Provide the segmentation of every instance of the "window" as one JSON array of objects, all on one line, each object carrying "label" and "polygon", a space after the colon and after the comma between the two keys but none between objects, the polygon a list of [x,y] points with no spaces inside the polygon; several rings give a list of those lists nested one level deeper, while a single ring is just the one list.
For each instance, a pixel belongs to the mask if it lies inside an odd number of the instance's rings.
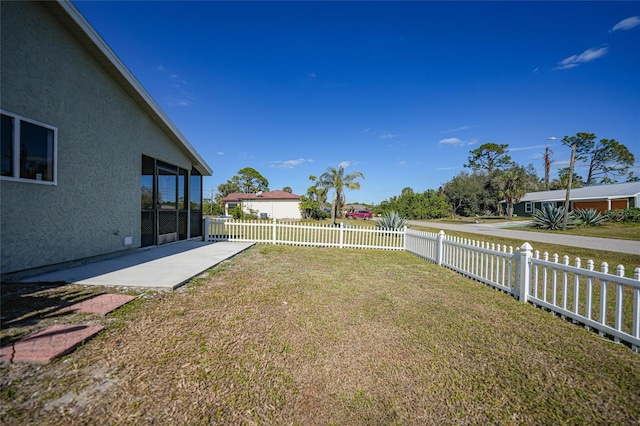
[{"label": "window", "polygon": [[526,202],[525,205],[525,213],[531,213],[532,211],[532,203],[530,202]]},{"label": "window", "polygon": [[57,151],[57,128],[14,114],[1,110],[1,179],[48,184],[57,184],[57,171],[55,166]]}]

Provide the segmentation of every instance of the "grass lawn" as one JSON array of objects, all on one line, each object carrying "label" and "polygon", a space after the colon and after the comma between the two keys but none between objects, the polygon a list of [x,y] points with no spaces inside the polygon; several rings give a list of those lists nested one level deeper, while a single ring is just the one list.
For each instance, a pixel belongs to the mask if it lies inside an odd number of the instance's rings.
[{"label": "grass lawn", "polygon": [[627,240],[640,241],[640,223],[606,223],[600,226],[588,226],[569,229],[565,231],[560,230],[552,231],[526,227],[519,227],[516,229],[520,230],[536,232],[545,232],[557,234],[575,235],[593,237],[610,238]]},{"label": "grass lawn", "polygon": [[2,424],[225,424],[329,425],[520,424],[633,424],[640,418],[640,355],[494,290],[404,252],[349,250],[258,245],[173,293],[148,294],[106,318],[107,331],[72,354],[45,366],[0,365]]},{"label": "grass lawn", "polygon": [[[569,229],[567,231],[557,230],[553,231],[534,228],[526,226],[514,226],[513,229],[525,231],[584,236],[640,241],[640,223],[630,223],[613,222],[607,223],[600,226],[586,226]],[[532,220],[530,217],[522,217],[516,218],[512,221],[509,221],[504,218],[483,218],[479,219],[486,223],[511,223],[515,225],[519,222]],[[457,219],[442,219],[430,220],[430,222],[439,222],[449,224],[458,224],[465,225],[475,223],[476,218],[461,218]]]}]

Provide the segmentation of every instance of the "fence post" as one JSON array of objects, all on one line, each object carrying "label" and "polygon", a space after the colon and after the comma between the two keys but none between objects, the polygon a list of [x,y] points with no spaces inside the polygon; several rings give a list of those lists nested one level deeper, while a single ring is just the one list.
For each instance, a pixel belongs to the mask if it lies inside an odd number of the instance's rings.
[{"label": "fence post", "polygon": [[[632,334],[636,339],[640,339],[640,289],[635,288],[633,298],[633,306],[632,329]],[[634,272],[634,278],[636,281],[640,281],[640,268],[636,268]],[[640,352],[640,346],[634,345],[632,343],[632,349],[636,352]]]},{"label": "fence post", "polygon": [[210,216],[206,215],[204,221],[204,225],[203,240],[206,241],[211,241],[210,236]]},{"label": "fence post", "polygon": [[403,243],[404,251],[407,251],[407,228],[406,224],[403,229]]},{"label": "fence post", "polygon": [[532,247],[527,241],[520,247],[520,277],[519,288],[520,292],[519,297],[520,302],[527,304],[530,285],[530,259],[532,256]]},{"label": "fence post", "polygon": [[437,236],[436,257],[436,261],[438,266],[442,266],[442,262],[444,255],[443,251],[444,249],[443,241],[444,241],[445,234],[443,230],[440,230]]},{"label": "fence post", "polygon": [[276,218],[274,217],[272,221],[272,244],[276,244],[277,235]]},{"label": "fence post", "polygon": [[339,248],[343,248],[344,234],[344,223],[342,222],[340,223],[339,232]]}]

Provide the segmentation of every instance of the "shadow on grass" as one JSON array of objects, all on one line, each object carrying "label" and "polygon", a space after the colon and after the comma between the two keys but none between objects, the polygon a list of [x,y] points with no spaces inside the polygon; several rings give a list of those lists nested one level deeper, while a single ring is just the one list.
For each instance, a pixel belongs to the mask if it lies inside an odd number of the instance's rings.
[{"label": "shadow on grass", "polygon": [[13,283],[0,283],[1,314],[0,319],[0,347],[14,342],[29,334],[42,322],[53,318],[69,316],[74,313],[69,311],[63,312],[62,309],[82,301],[96,296],[103,292],[90,288],[80,288],[61,282],[57,283],[41,283],[35,284]]}]

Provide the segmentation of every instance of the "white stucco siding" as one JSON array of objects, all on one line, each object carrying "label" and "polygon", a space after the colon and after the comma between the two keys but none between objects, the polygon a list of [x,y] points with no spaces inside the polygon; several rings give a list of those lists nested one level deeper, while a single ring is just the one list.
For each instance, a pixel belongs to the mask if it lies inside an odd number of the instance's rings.
[{"label": "white stucco siding", "polygon": [[299,200],[247,200],[243,202],[243,210],[246,212],[253,210],[257,212],[258,216],[262,213],[267,213],[268,218],[285,219],[301,219],[301,214],[299,208]]}]

